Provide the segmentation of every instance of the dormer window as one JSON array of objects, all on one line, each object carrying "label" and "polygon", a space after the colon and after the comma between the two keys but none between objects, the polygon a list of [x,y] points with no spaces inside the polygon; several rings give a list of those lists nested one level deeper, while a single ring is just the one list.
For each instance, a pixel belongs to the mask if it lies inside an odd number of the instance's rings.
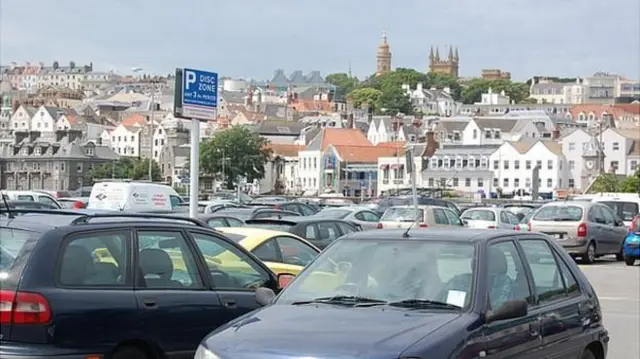
[{"label": "dormer window", "polygon": [[495,130],[494,135],[494,139],[501,139],[501,131],[499,130]]},{"label": "dormer window", "polygon": [[29,149],[26,147],[21,150],[21,154],[24,156],[28,156],[29,154]]},{"label": "dormer window", "polygon": [[458,142],[461,141],[461,133],[459,131],[455,131],[453,134],[453,140],[454,142]]},{"label": "dormer window", "polygon": [[94,156],[95,154],[95,149],[92,147],[87,147],[85,150],[86,155],[89,156]]},{"label": "dormer window", "polygon": [[34,150],[34,154],[37,155],[41,155],[42,153],[41,147],[36,147]]}]

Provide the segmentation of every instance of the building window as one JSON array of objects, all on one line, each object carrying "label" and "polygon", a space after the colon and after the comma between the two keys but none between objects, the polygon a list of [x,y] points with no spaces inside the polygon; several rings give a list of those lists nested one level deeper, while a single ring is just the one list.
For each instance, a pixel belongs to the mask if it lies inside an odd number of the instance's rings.
[{"label": "building window", "polygon": [[499,186],[499,179],[497,178],[493,178],[493,186],[494,188]]},{"label": "building window", "polygon": [[570,142],[568,146],[569,151],[574,151],[575,149],[575,142]]},{"label": "building window", "polygon": [[28,156],[29,154],[29,149],[26,147],[21,150],[23,151],[21,151],[23,156]]},{"label": "building window", "polygon": [[507,160],[503,161],[503,168],[506,170],[510,169],[509,168],[509,162],[510,161]]},{"label": "building window", "polygon": [[500,130],[495,130],[494,134],[494,138],[497,139],[501,139],[501,134]]},{"label": "building window", "polygon": [[634,160],[633,159],[630,163],[630,170],[632,171],[636,171],[638,167],[638,161]]},{"label": "building window", "polygon": [[553,168],[553,160],[548,160],[547,165],[548,170],[552,170]]},{"label": "building window", "polygon": [[611,167],[616,170],[618,170],[619,166],[619,162],[617,161],[611,161]]},{"label": "building window", "polygon": [[478,178],[477,181],[477,185],[480,189],[481,188],[484,186],[483,179],[484,178]]},{"label": "building window", "polygon": [[618,142],[614,142],[612,146],[614,151],[618,151],[620,148],[619,149],[619,144]]},{"label": "building window", "polygon": [[87,148],[86,149],[86,155],[91,156],[93,156],[95,152],[94,153],[94,148],[89,148],[91,147]]},{"label": "building window", "polygon": [[434,178],[430,177],[428,179],[428,186],[431,188],[435,187],[434,186]]},{"label": "building window", "polygon": [[573,178],[569,178],[568,182],[569,188],[574,188],[575,186],[575,180]]},{"label": "building window", "polygon": [[481,162],[481,167],[483,168],[487,168],[488,161],[486,157],[482,157]]},{"label": "building window", "polygon": [[531,188],[531,178],[526,178],[525,181],[525,188]]},{"label": "building window", "polygon": [[77,171],[78,173],[82,173],[83,169],[83,167],[82,163],[79,163],[77,166]]},{"label": "building window", "polygon": [[494,160],[493,163],[493,168],[494,170],[498,170],[499,168],[499,162],[498,160]]},{"label": "building window", "polygon": [[454,177],[453,180],[453,187],[458,187],[459,183],[459,179],[456,177]]},{"label": "building window", "polygon": [[34,154],[37,155],[41,155],[41,147],[36,147],[34,150]]},{"label": "building window", "polygon": [[536,167],[539,167],[537,168],[542,169],[542,162],[543,161],[540,160],[536,161]]},{"label": "building window", "polygon": [[447,179],[445,178],[440,178],[440,187],[445,188],[443,187],[447,187],[446,186]]},{"label": "building window", "polygon": [[471,187],[471,178],[465,178],[465,187]]},{"label": "building window", "polygon": [[458,157],[457,159],[456,157],[456,165],[455,163],[456,168],[462,168],[462,159]]},{"label": "building window", "polygon": [[532,162],[529,160],[528,159],[525,163],[525,168],[528,170],[532,169],[531,168]]},{"label": "building window", "polygon": [[520,182],[519,178],[515,178],[514,181],[514,188],[518,188],[520,186]]},{"label": "building window", "polygon": [[519,170],[520,168],[520,161],[518,160],[514,160],[514,168],[515,170]]},{"label": "building window", "polygon": [[548,188],[552,188],[553,184],[553,182],[551,178],[548,178],[547,181],[547,186]]},{"label": "building window", "polygon": [[574,170],[575,168],[575,162],[574,160],[570,160],[569,162],[568,160],[568,166],[569,170]]},{"label": "building window", "polygon": [[503,187],[505,188],[509,187],[509,178],[504,178],[503,181]]},{"label": "building window", "polygon": [[477,129],[473,129],[473,139],[477,139]]}]

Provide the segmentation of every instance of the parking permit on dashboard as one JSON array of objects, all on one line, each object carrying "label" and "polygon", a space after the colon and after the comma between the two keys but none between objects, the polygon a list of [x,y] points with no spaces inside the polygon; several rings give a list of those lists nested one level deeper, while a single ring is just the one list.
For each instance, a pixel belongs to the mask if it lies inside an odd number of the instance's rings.
[{"label": "parking permit on dashboard", "polygon": [[455,305],[460,307],[464,307],[464,304],[466,296],[466,292],[462,291],[454,290],[449,290],[448,293],[446,302],[449,304]]}]

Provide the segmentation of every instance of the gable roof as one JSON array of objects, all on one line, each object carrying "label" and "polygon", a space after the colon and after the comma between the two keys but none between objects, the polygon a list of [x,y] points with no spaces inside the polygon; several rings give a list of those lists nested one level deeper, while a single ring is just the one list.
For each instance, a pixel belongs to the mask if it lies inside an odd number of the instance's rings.
[{"label": "gable roof", "polygon": [[369,145],[367,146],[349,146],[331,145],[342,160],[348,163],[377,163],[379,157],[393,157],[396,153],[396,148],[392,147],[385,147]]},{"label": "gable roof", "polygon": [[518,121],[514,119],[503,119],[485,118],[479,117],[473,119],[477,125],[481,130],[488,129],[498,129],[502,132],[512,132]]},{"label": "gable roof", "polygon": [[371,146],[371,144],[365,136],[359,129],[345,128],[323,128],[321,132],[311,141],[307,147],[307,150],[317,150],[324,151],[329,145],[348,146]]}]

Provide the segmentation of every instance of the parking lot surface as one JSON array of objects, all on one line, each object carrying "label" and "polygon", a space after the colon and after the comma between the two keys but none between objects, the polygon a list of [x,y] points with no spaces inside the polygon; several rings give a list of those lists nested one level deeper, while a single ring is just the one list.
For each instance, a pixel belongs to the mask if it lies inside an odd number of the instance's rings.
[{"label": "parking lot surface", "polygon": [[612,258],[604,258],[591,265],[579,265],[595,288],[603,308],[604,323],[611,336],[608,359],[625,359],[640,358],[640,267],[637,263],[632,267],[627,266],[622,262],[617,262]]}]

